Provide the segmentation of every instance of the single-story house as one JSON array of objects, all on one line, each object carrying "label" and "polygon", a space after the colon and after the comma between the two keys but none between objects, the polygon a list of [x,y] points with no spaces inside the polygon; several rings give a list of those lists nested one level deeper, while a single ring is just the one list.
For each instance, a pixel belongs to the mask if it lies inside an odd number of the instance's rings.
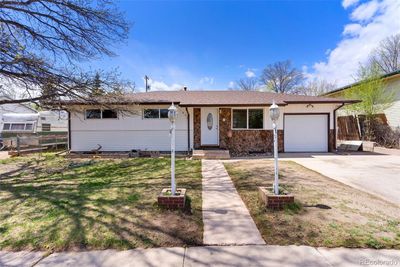
[{"label": "single-story house", "polygon": [[133,150],[170,151],[170,123],[168,119],[168,108],[173,102],[178,110],[178,116],[176,124],[176,151],[190,151],[203,148],[216,148],[228,150],[232,153],[267,152],[272,151],[273,133],[268,107],[275,101],[280,108],[280,117],[278,122],[279,152],[325,152],[335,150],[336,140],[336,110],[346,104],[350,104],[357,101],[324,97],[293,95],[254,91],[183,91],[174,91],[141,92],[129,94],[116,98],[99,98],[95,101],[71,100],[63,102],[65,108],[70,113],[69,120],[69,147],[71,152],[78,152],[89,151],[101,145],[103,151],[129,151]]},{"label": "single-story house", "polygon": [[[389,90],[394,92],[395,96],[394,100],[393,105],[386,109],[383,114],[386,120],[388,125],[392,127],[393,129],[400,128],[400,70],[398,70],[381,76],[385,90]],[[322,96],[327,97],[344,98],[346,91],[352,88],[356,87],[361,83],[357,82],[334,90],[326,93]],[[338,112],[338,116],[344,116],[349,115],[344,111]]]}]

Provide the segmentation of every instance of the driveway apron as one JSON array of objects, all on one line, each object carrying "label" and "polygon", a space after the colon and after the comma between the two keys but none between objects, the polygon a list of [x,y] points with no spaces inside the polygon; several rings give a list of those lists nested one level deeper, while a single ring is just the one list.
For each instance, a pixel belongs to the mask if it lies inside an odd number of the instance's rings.
[{"label": "driveway apron", "polygon": [[241,199],[221,161],[217,160],[202,160],[202,184],[203,212],[204,234],[203,241],[205,245],[234,245],[257,244],[265,244],[256,226],[245,205]]}]

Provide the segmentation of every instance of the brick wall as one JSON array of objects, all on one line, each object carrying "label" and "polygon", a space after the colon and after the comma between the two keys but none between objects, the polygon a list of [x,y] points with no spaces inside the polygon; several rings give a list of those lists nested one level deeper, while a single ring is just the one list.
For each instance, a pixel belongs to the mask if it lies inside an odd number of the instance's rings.
[{"label": "brick wall", "polygon": [[[231,130],[231,108],[221,108],[219,116],[219,139],[220,147],[224,149],[228,149],[233,154],[240,154],[252,152],[272,152],[273,148],[273,130]],[[281,153],[283,150],[283,130],[278,130],[278,149]]]},{"label": "brick wall", "polygon": [[[228,149],[231,153],[233,155],[243,154],[251,152],[273,152],[273,130],[231,130],[231,108],[219,108],[219,146],[223,149]],[[194,148],[196,149],[201,148],[201,112],[200,108],[194,108]],[[328,144],[328,151],[335,151],[335,139],[334,130],[330,129],[329,131]],[[278,130],[278,151],[283,153],[284,147],[284,130]]]},{"label": "brick wall", "polygon": [[201,109],[199,108],[194,108],[193,123],[194,121],[194,148],[197,149],[201,147]]},{"label": "brick wall", "polygon": [[335,130],[331,129],[329,130],[328,141],[328,151],[330,152],[334,152],[336,149],[335,134]]}]

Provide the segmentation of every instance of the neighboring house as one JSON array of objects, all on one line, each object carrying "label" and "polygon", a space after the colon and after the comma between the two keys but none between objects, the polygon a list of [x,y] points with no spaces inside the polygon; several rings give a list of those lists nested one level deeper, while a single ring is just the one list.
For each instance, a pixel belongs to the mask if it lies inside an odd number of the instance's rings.
[{"label": "neighboring house", "polygon": [[101,145],[103,151],[126,151],[135,150],[170,151],[170,123],[168,119],[168,108],[172,102],[177,106],[178,114],[176,125],[176,151],[189,151],[202,148],[214,148],[227,149],[233,153],[270,152],[272,148],[273,137],[272,124],[267,110],[274,100],[280,107],[281,115],[278,123],[279,145],[279,151],[294,152],[323,152],[335,150],[335,110],[347,103],[354,103],[355,101],[332,98],[278,94],[268,92],[222,91],[161,91],[155,92],[128,94],[118,99],[99,98],[96,103],[104,102],[101,106],[78,100],[64,101],[64,106],[70,113],[69,127],[70,131],[69,146],[71,152],[78,152],[89,151]]},{"label": "neighboring house", "polygon": [[[387,90],[391,90],[395,92],[395,100],[392,106],[385,110],[384,112],[388,125],[392,127],[392,128],[396,128],[400,127],[400,70],[393,72],[382,76],[383,81],[384,85]],[[356,87],[360,83],[354,83],[349,85],[348,85],[332,91],[324,94],[323,96],[325,97],[344,98],[346,91],[351,88]],[[349,115],[344,111],[340,111],[337,116],[344,116]]]}]

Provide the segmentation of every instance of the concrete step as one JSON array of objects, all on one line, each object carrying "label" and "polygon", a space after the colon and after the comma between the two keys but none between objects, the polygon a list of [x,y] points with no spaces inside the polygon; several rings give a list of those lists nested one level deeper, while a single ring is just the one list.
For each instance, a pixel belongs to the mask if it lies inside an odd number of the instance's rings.
[{"label": "concrete step", "polygon": [[229,159],[230,157],[229,150],[220,150],[214,149],[216,150],[194,150],[192,156],[193,159]]}]

